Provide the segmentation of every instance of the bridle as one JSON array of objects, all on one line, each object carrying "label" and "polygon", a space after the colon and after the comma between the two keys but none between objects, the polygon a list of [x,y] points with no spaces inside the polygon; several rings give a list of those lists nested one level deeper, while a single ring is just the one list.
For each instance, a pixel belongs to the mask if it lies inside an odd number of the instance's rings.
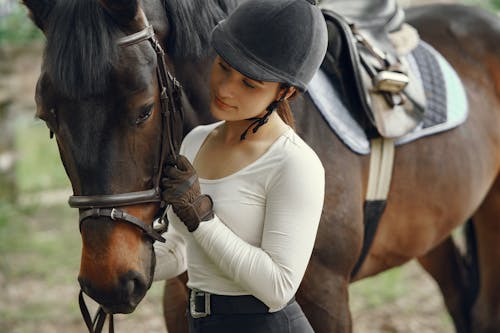
[{"label": "bridle", "polygon": [[[116,42],[122,47],[127,47],[144,41],[148,41],[157,54],[157,76],[160,89],[161,118],[160,147],[160,157],[156,169],[154,187],[148,190],[116,194],[78,195],[70,196],[68,202],[70,207],[80,209],[79,220],[80,231],[84,220],[93,217],[107,217],[116,222],[120,221],[132,224],[142,230],[145,235],[153,241],[166,242],[160,233],[166,229],[168,221],[156,228],[142,221],[138,218],[117,207],[121,207],[138,204],[149,203],[160,203],[160,220],[164,220],[167,204],[161,199],[161,182],[163,167],[166,161],[175,161],[179,150],[182,137],[182,128],[183,114],[181,96],[181,87],[179,83],[168,70],[165,59],[165,53],[154,33],[154,28],[146,21],[146,26],[143,30],[121,38]],[[109,332],[114,332],[113,315],[107,314],[101,306],[92,321],[83,297],[83,291],[79,292],[79,303],[83,318],[90,333],[96,333],[101,332],[107,316],[109,315]]]},{"label": "bridle", "polygon": [[162,129],[161,134],[160,158],[156,167],[155,184],[152,189],[141,191],[116,194],[94,195],[71,195],[68,202],[71,208],[80,208],[80,215],[79,219],[80,227],[85,219],[92,217],[108,217],[115,221],[125,221],[141,229],[145,235],[156,241],[164,241],[160,234],[150,225],[143,222],[137,218],[116,207],[120,207],[137,204],[159,202],[164,209],[165,205],[162,201],[160,188],[163,165],[167,159],[175,160],[180,144],[180,135],[176,135],[183,123],[175,125],[179,128],[174,128],[174,124],[182,120],[182,112],[181,89],[179,82],[174,78],[167,68],[164,56],[165,54],[154,33],[152,26],[148,25],[147,27],[136,33],[117,39],[118,46],[127,47],[147,40],[156,52],[158,61],[157,72],[158,80],[161,91],[160,96]]}]

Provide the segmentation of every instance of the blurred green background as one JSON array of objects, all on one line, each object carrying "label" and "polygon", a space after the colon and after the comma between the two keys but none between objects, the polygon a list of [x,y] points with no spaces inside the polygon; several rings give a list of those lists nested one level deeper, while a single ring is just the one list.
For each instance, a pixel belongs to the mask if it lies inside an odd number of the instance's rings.
[{"label": "blurred green background", "polygon": [[[76,279],[79,267],[80,243],[76,211],[70,210],[66,203],[67,197],[71,192],[68,180],[60,162],[55,140],[49,140],[48,130],[42,122],[34,119],[34,86],[38,75],[44,37],[26,16],[26,10],[15,1],[0,0],[0,333],[80,332],[84,330],[77,304],[78,285]],[[413,263],[386,272],[375,277],[353,284],[350,289],[355,332],[453,332],[451,322],[443,307],[441,297],[433,281]],[[117,326],[118,331],[129,329],[137,331],[164,332],[161,304],[162,284],[156,283],[134,315],[119,316]],[[500,9],[500,0],[465,0],[464,3],[481,6],[493,11]],[[415,5],[420,1],[401,1],[404,6]]]}]

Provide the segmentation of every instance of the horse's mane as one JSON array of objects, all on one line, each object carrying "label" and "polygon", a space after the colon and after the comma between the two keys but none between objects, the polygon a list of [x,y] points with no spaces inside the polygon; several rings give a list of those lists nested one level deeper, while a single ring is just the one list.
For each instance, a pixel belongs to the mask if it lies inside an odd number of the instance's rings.
[{"label": "horse's mane", "polygon": [[[83,98],[95,95],[104,95],[109,84],[111,70],[118,57],[118,49],[115,36],[119,28],[109,15],[104,10],[97,0],[64,0],[55,2],[54,7],[51,11],[50,20],[47,25],[47,43],[45,51],[45,69],[56,89],[70,98]],[[198,58],[208,54],[210,35],[212,29],[217,22],[225,18],[242,0],[162,0],[170,22],[171,29],[167,43],[167,48],[170,56],[181,57]]]},{"label": "horse's mane", "polygon": [[56,1],[47,26],[47,43],[45,51],[45,69],[56,89],[70,98],[79,98],[94,95],[104,94],[109,85],[110,71],[117,58],[118,48],[115,38],[118,27],[106,13],[97,0],[65,0],[63,1]]},{"label": "horse's mane", "polygon": [[164,0],[164,4],[170,24],[172,30],[167,41],[167,48],[171,56],[176,57],[198,58],[207,54],[210,49],[209,45],[211,32],[214,26],[221,20],[227,17],[228,15],[243,0]]}]

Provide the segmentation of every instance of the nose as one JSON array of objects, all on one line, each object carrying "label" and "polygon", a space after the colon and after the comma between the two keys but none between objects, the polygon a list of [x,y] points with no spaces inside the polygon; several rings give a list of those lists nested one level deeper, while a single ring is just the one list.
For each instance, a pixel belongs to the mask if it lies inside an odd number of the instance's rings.
[{"label": "nose", "polygon": [[233,79],[229,76],[227,76],[219,81],[215,86],[215,90],[217,97],[225,99],[229,99],[234,97],[234,79]]},{"label": "nose", "polygon": [[90,280],[80,276],[78,279],[80,286],[84,293],[86,294],[102,306],[107,313],[130,313],[134,311],[136,307],[145,295],[148,288],[147,282],[144,276],[135,271],[128,271],[128,272],[120,276],[115,286],[107,288],[103,288],[98,286]]}]

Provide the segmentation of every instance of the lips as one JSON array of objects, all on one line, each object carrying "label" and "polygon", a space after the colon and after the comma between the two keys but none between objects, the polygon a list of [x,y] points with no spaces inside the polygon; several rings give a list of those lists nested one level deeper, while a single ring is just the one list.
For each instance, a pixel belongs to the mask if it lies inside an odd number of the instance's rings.
[{"label": "lips", "polygon": [[221,99],[216,96],[214,96],[214,102],[217,107],[223,110],[227,110],[234,109],[235,107],[231,105],[224,103]]}]

